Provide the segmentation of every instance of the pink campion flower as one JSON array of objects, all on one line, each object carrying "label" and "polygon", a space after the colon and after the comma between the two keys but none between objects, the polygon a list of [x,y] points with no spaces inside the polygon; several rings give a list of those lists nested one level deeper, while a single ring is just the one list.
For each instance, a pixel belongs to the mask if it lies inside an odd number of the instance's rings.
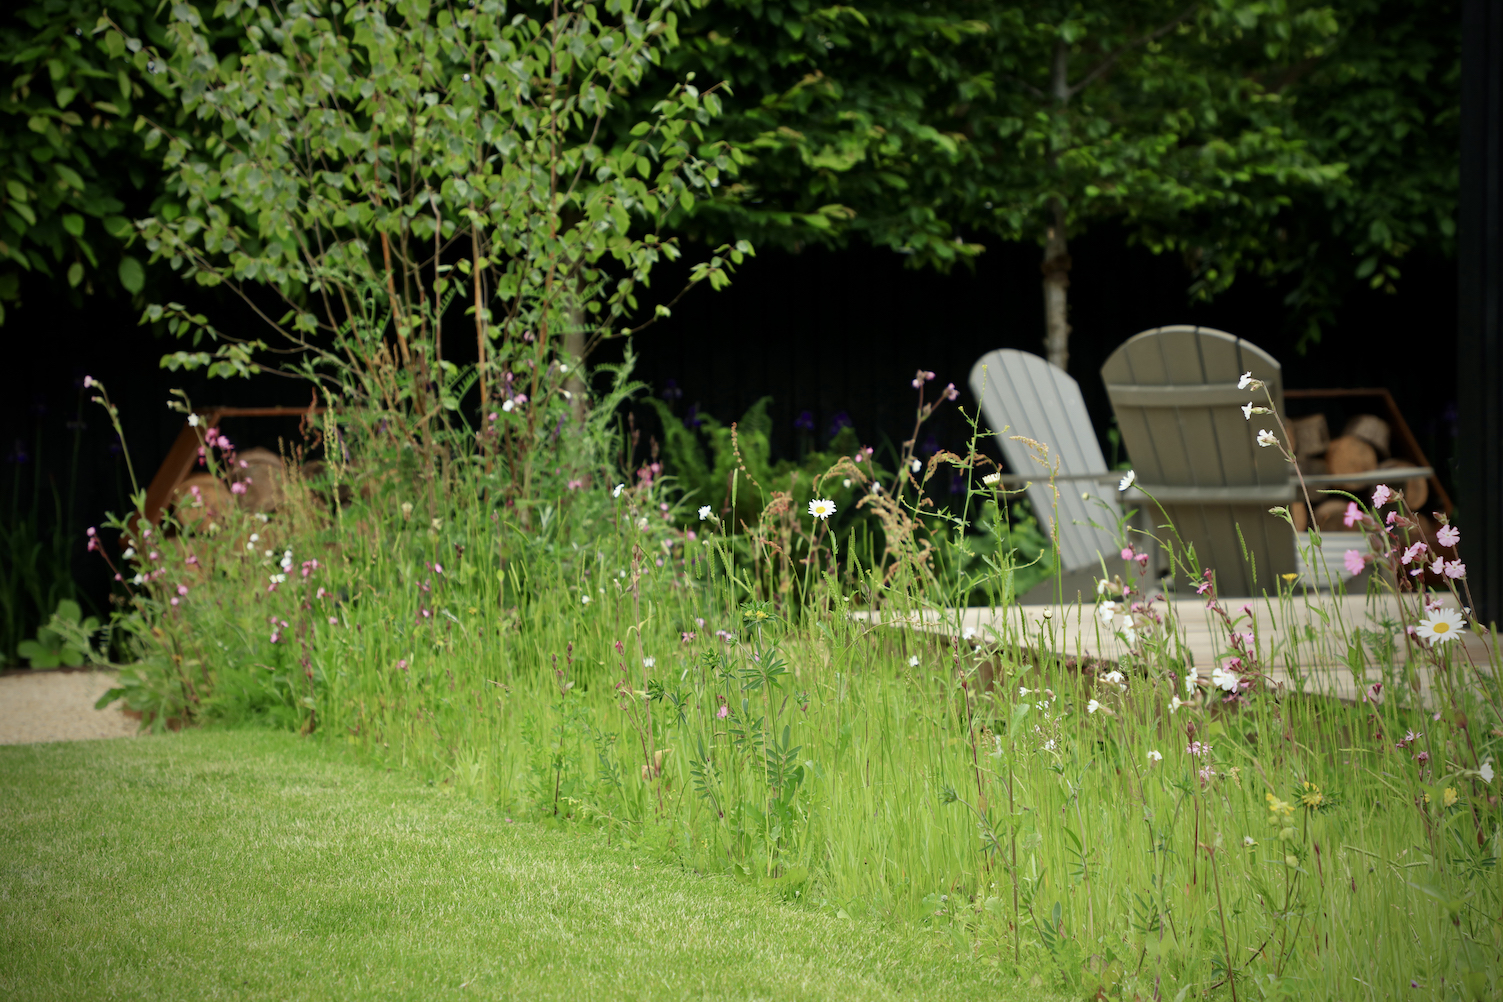
[{"label": "pink campion flower", "polygon": [[924,383],[935,378],[935,373],[919,369],[911,383],[914,389],[920,389]]},{"label": "pink campion flower", "polygon": [[584,481],[581,479],[572,479],[567,482],[567,489],[573,491],[581,489],[584,485]]},{"label": "pink campion flower", "polygon": [[195,554],[189,554],[185,561],[188,566],[199,566],[199,560]]},{"label": "pink campion flower", "polygon": [[953,401],[958,399],[959,393],[953,383],[949,383],[942,392],[943,398],[948,401]]},{"label": "pink campion flower", "polygon": [[156,551],[150,551],[148,555],[148,559],[152,561],[156,561],[160,559],[160,554]]},{"label": "pink campion flower", "polygon": [[1136,555],[1132,547],[1129,546],[1122,549],[1120,554],[1121,560],[1128,561],[1134,560]]},{"label": "pink campion flower", "polygon": [[444,575],[444,570],[441,564],[436,563],[433,565],[434,573],[438,575]]},{"label": "pink campion flower", "polygon": [[248,481],[244,482],[236,482],[230,485],[230,489],[233,494],[242,495],[247,492],[247,485]]},{"label": "pink campion flower", "polygon": [[1381,705],[1383,684],[1382,682],[1375,682],[1366,688],[1363,692],[1363,701]]},{"label": "pink campion flower", "polygon": [[1195,590],[1198,595],[1204,595],[1211,589],[1212,585],[1211,581],[1207,579],[1197,586]]},{"label": "pink campion flower", "polygon": [[1409,565],[1418,557],[1423,554],[1428,550],[1428,546],[1422,541],[1413,544],[1406,549],[1400,558],[1400,562],[1405,565]]},{"label": "pink campion flower", "polygon": [[1374,508],[1380,508],[1389,502],[1394,496],[1390,488],[1386,485],[1379,484],[1375,489],[1372,498],[1372,503]]},{"label": "pink campion flower", "polygon": [[85,375],[83,379],[83,386],[86,388],[91,388],[99,384],[90,375]]},{"label": "pink campion flower", "polygon": [[1444,525],[1436,532],[1436,539],[1439,545],[1449,547],[1453,547],[1457,545],[1460,537],[1459,532],[1454,526],[1448,525]]},{"label": "pink campion flower", "polygon": [[123,582],[123,576],[119,573],[114,574],[114,580],[117,582]]},{"label": "pink campion flower", "polygon": [[339,625],[339,621],[337,617],[331,615],[328,619],[328,624],[331,626],[335,626]]},{"label": "pink campion flower", "polygon": [[1444,557],[1437,555],[1435,561],[1430,565],[1429,569],[1432,574],[1439,575],[1443,574],[1446,562]]},{"label": "pink campion flower", "polygon": [[1454,579],[1459,579],[1464,577],[1466,573],[1465,564],[1458,560],[1452,560],[1445,563],[1444,573],[1447,578]]},{"label": "pink campion flower", "polygon": [[86,536],[93,537],[97,535],[97,531],[96,528],[91,526],[86,529]]},{"label": "pink campion flower", "polygon": [[1415,761],[1423,765],[1428,762],[1431,756],[1428,751],[1421,750],[1415,757]]},{"label": "pink campion flower", "polygon": [[693,631],[683,631],[681,634],[681,643],[689,643],[697,639],[697,634]]},{"label": "pink campion flower", "polygon": [[316,599],[322,599],[327,594],[325,588],[319,587],[315,596]]},{"label": "pink campion flower", "polygon": [[1393,510],[1388,512],[1385,518],[1386,525],[1393,526],[1398,518],[1398,514],[1396,510]]},{"label": "pink campion flower", "polygon": [[1210,752],[1209,742],[1204,744],[1198,741],[1192,741],[1187,747],[1187,753],[1193,757],[1199,757]]},{"label": "pink campion flower", "polygon": [[189,587],[183,584],[179,584],[176,589],[178,595],[185,596],[189,594]]},{"label": "pink campion flower", "polygon": [[705,623],[705,619],[701,617],[696,617],[695,622],[698,629],[703,629]]},{"label": "pink campion flower", "polygon": [[1145,552],[1140,552],[1135,555],[1134,560],[1142,567],[1146,568],[1149,560],[1149,555]]},{"label": "pink campion flower", "polygon": [[179,597],[172,597],[170,600],[170,604],[173,606],[177,606],[179,603]]},{"label": "pink campion flower", "polygon": [[281,634],[278,630],[274,629],[270,635],[270,643],[275,644],[279,642],[281,638]]},{"label": "pink campion flower", "polygon": [[397,660],[396,666],[398,669],[405,672],[408,668],[408,663],[405,659]]},{"label": "pink campion flower", "polygon": [[1344,552],[1343,560],[1345,567],[1349,574],[1354,575],[1360,574],[1363,570],[1365,566],[1365,559],[1363,554],[1357,550],[1350,549]]},{"label": "pink campion flower", "polygon": [[1203,787],[1207,786],[1212,778],[1216,777],[1216,773],[1210,765],[1207,765],[1198,770],[1198,774],[1200,782]]},{"label": "pink campion flower", "polygon": [[1363,514],[1356,502],[1349,502],[1343,517],[1343,522],[1344,526],[1349,528],[1360,521],[1363,517]]},{"label": "pink campion flower", "polygon": [[729,716],[729,710],[727,705],[722,704],[718,709],[716,714],[717,718],[724,719]]}]

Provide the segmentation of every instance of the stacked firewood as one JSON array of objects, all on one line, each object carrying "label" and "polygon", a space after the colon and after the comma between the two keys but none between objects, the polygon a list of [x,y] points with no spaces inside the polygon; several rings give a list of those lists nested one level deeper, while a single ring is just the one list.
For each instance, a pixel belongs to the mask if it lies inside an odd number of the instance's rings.
[{"label": "stacked firewood", "polygon": [[[1290,419],[1289,424],[1299,470],[1306,475],[1352,475],[1415,466],[1415,461],[1391,456],[1392,432],[1388,422],[1375,415],[1359,413],[1348,420],[1340,436],[1332,438],[1325,414]],[[1341,520],[1349,502],[1344,498],[1331,498],[1316,503],[1313,520],[1321,531],[1336,531],[1345,528]],[[1422,510],[1430,497],[1427,478],[1415,476],[1396,480],[1387,485],[1394,491],[1403,491],[1407,506],[1414,511]],[[1361,480],[1323,484],[1324,488],[1348,491],[1359,496],[1370,494],[1376,484]],[[1301,503],[1296,514],[1297,522],[1308,523],[1308,518]]]}]

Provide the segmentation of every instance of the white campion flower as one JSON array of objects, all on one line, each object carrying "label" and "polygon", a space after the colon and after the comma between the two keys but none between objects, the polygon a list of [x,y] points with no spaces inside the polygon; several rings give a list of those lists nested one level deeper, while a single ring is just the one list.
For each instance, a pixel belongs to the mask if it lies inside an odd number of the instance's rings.
[{"label": "white campion flower", "polygon": [[1169,711],[1172,716],[1181,706],[1185,705],[1183,701],[1176,695],[1171,700],[1169,706]]},{"label": "white campion flower", "polygon": [[1124,492],[1132,486],[1136,481],[1136,475],[1135,470],[1129,470],[1126,475],[1121,478],[1118,487],[1119,492]]},{"label": "white campion flower", "polygon": [[1120,635],[1128,646],[1133,646],[1137,643],[1138,637],[1137,633],[1134,628],[1127,626],[1120,631]]},{"label": "white campion flower", "polygon": [[1100,604],[1097,609],[1097,615],[1102,621],[1104,625],[1110,626],[1111,623],[1121,606],[1117,602],[1108,600]]},{"label": "white campion flower", "polygon": [[1196,679],[1193,674],[1187,673],[1184,678],[1184,685],[1187,696],[1194,696],[1196,687]]},{"label": "white campion flower", "polygon": [[1103,680],[1109,683],[1120,686],[1124,684],[1125,677],[1121,671],[1115,669],[1102,676]]},{"label": "white campion flower", "polygon": [[187,418],[187,422],[190,427],[198,427],[200,423],[200,419],[198,415],[194,413],[190,413]]},{"label": "white campion flower", "polygon": [[1255,390],[1262,389],[1264,385],[1263,381],[1254,378],[1249,370],[1243,374],[1238,381],[1237,388],[1240,390]]},{"label": "white campion flower", "polygon": [[1238,677],[1223,666],[1217,665],[1213,670],[1211,676],[1211,683],[1224,691],[1231,692],[1237,689],[1239,682]]},{"label": "white campion flower", "polygon": [[1147,753],[1147,757],[1151,765],[1162,761],[1163,756],[1158,750],[1149,750]]},{"label": "white campion flower", "polygon": [[127,547],[125,551],[122,554],[122,560],[128,560],[135,556],[136,552],[132,547]]},{"label": "white campion flower", "polygon": [[976,629],[973,627],[965,627],[962,632],[962,639],[965,641],[970,641],[976,636]]},{"label": "white campion flower", "polygon": [[644,667],[649,669],[655,667],[655,658],[651,656],[647,656],[642,659],[642,663]]},{"label": "white campion flower", "polygon": [[1093,698],[1087,704],[1087,710],[1088,714],[1093,714],[1101,708],[1099,701]]},{"label": "white campion flower", "polygon": [[1433,646],[1439,646],[1450,641],[1458,639],[1465,626],[1461,613],[1454,609],[1443,609],[1430,611],[1416,627],[1416,636],[1428,641]]},{"label": "white campion flower", "polygon": [[1495,775],[1494,768],[1490,759],[1482,761],[1479,771],[1481,778],[1490,785]]},{"label": "white campion flower", "polygon": [[917,459],[913,459],[910,463],[910,468],[913,473],[917,473],[922,469],[922,465],[921,461]]},{"label": "white campion flower", "polygon": [[582,604],[586,605],[591,602],[591,597],[587,594],[581,595],[581,600]]},{"label": "white campion flower", "polygon": [[612,494],[613,498],[619,498],[625,487],[625,483],[620,483],[613,489]]},{"label": "white campion flower", "polygon": [[916,655],[914,656],[910,656],[908,663],[910,667],[917,667],[919,664],[919,659]]},{"label": "white campion flower", "polygon": [[712,508],[708,505],[703,505],[698,510],[698,516],[701,521],[707,520],[712,515]]},{"label": "white campion flower", "polygon": [[827,519],[836,512],[836,506],[833,501],[826,499],[814,499],[809,502],[808,512],[811,516],[823,520]]},{"label": "white campion flower", "polygon": [[1269,447],[1277,444],[1278,440],[1274,432],[1267,429],[1259,430],[1257,437],[1257,444],[1262,447]]}]

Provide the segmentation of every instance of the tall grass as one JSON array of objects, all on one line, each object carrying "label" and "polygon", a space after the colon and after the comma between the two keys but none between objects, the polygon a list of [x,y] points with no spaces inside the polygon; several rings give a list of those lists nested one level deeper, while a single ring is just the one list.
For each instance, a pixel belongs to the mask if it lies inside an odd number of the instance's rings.
[{"label": "tall grass", "polygon": [[[1034,628],[1000,615],[995,630],[971,633],[949,612],[982,581],[1002,606],[1012,598],[1010,553],[996,549],[968,581],[932,573],[937,548],[965,549],[978,527],[929,513],[916,491],[945,462],[979,475],[981,457],[944,456],[875,490],[871,465],[843,458],[815,492],[878,511],[885,550],[850,554],[814,520],[775,494],[753,525],[682,515],[699,504],[650,471],[612,483],[604,446],[580,440],[590,479],[565,482],[531,507],[527,522],[488,498],[482,476],[456,477],[445,490],[378,471],[347,495],[294,481],[277,515],[221,514],[214,532],[189,519],[158,551],[136,593],[144,656],[121,690],[157,717],[263,721],[308,732],[548,825],[594,827],[703,871],[728,872],[825,912],[928,927],[977,961],[1093,998],[1489,998],[1499,991],[1500,832],[1490,764],[1502,733],[1485,672],[1468,669],[1455,646],[1416,650],[1446,679],[1427,705],[1406,685],[1351,705],[1266,685],[1244,615],[1227,613],[1228,652],[1244,658],[1230,692],[1193,677],[1177,623],[1134,582],[1113,581],[1103,595],[1150,604],[1114,664],[1073,657],[1053,620]],[[1332,621],[1319,641],[1358,658],[1347,668],[1402,680],[1397,648]],[[969,509],[1003,520],[1007,509],[976,479]],[[1289,612],[1306,599],[1285,589],[1273,607]],[[735,474],[732,492],[758,490]]]}]

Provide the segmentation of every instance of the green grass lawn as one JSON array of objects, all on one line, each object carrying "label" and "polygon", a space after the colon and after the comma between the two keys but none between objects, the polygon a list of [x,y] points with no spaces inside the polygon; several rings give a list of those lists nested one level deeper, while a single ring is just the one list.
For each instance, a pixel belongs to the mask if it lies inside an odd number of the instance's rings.
[{"label": "green grass lawn", "polygon": [[983,962],[954,956],[948,940],[914,930],[834,918],[780,901],[734,880],[686,873],[594,836],[582,837],[511,822],[481,804],[343,760],[316,744],[281,733],[220,731],[138,739],[0,748],[0,991],[4,999],[221,998],[833,999],[1038,998],[1038,992],[1009,986]]}]

